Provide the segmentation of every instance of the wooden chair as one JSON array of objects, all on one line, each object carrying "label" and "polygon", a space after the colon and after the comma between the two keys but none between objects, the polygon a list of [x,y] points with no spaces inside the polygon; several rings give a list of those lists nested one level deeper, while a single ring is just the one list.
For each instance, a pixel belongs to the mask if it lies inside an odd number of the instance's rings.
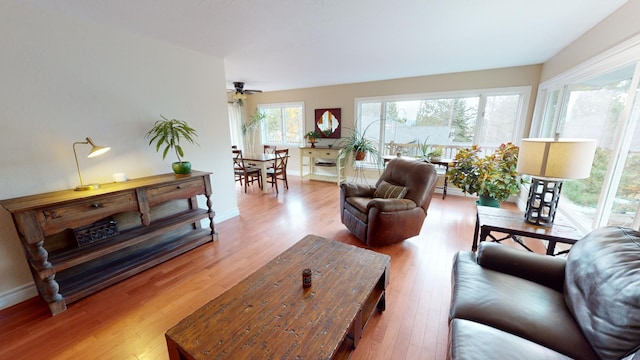
[{"label": "wooden chair", "polygon": [[261,168],[246,166],[242,154],[242,150],[236,150],[232,150],[232,151],[233,155],[234,169],[234,174],[237,182],[239,180],[242,187],[244,181],[244,191],[246,194],[247,190],[248,184],[253,184],[256,180],[261,190],[263,187]]},{"label": "wooden chair", "polygon": [[[263,153],[266,154],[271,154],[275,155],[276,147],[276,145],[263,145]],[[272,169],[273,167],[271,164],[268,168],[268,169]]]},{"label": "wooden chair", "polygon": [[276,149],[276,145],[263,145],[263,153],[266,154],[275,154]]},{"label": "wooden chair", "polygon": [[272,188],[275,184],[276,192],[279,193],[277,181],[279,180],[283,181],[285,188],[288,189],[288,184],[286,172],[288,157],[288,149],[275,150],[276,159],[275,160],[274,167],[267,170],[267,182],[272,184]]}]

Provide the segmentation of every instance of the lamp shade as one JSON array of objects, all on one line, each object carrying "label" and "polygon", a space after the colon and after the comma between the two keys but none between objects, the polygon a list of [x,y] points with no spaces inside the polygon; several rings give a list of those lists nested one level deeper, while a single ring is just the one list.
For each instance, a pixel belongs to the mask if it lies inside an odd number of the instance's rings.
[{"label": "lamp shade", "polygon": [[595,153],[596,145],[596,140],[588,139],[577,139],[567,138],[563,139],[541,138],[522,139],[519,151],[517,169],[519,173],[540,177],[552,179],[580,179],[589,177]]},{"label": "lamp shade", "polygon": [[91,138],[87,137],[86,139],[87,141],[92,147],[88,155],[89,159],[103,154],[109,151],[111,147],[108,147],[98,146],[94,144]]}]

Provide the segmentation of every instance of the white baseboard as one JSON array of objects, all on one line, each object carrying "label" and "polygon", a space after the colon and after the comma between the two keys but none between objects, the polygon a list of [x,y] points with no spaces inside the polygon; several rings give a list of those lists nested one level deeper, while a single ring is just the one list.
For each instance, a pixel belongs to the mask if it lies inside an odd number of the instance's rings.
[{"label": "white baseboard", "polygon": [[216,211],[215,217],[214,220],[215,223],[219,223],[240,215],[239,208],[237,207],[222,213]]},{"label": "white baseboard", "polygon": [[28,283],[0,294],[0,310],[14,305],[39,295],[34,283]]}]

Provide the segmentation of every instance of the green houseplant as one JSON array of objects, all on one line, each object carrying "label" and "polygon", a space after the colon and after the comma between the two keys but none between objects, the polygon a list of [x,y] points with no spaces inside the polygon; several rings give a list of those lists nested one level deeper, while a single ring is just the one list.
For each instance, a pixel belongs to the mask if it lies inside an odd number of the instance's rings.
[{"label": "green houseplant", "polygon": [[317,130],[312,130],[314,131],[310,131],[303,136],[311,143],[311,147],[315,147],[315,143],[318,142],[316,141],[322,137],[322,133]]},{"label": "green houseplant", "polygon": [[245,146],[249,153],[254,153],[253,149],[254,145],[256,132],[261,127],[261,123],[267,118],[267,113],[256,110],[249,120],[242,123],[241,130],[246,142]]},{"label": "green houseplant", "polygon": [[518,193],[523,181],[516,170],[519,147],[509,142],[500,146],[492,155],[480,156],[481,150],[479,146],[474,145],[470,148],[465,148],[458,151],[454,160],[455,165],[450,168],[447,175],[449,181],[465,193],[476,194],[480,197],[479,205],[499,206],[499,203],[507,199],[510,195]]},{"label": "green houseplant", "polygon": [[163,161],[170,150],[174,150],[178,161],[172,164],[173,171],[177,174],[188,174],[191,170],[191,163],[182,159],[184,152],[180,142],[183,140],[193,144],[198,144],[195,141],[197,134],[196,130],[190,127],[185,121],[173,119],[168,119],[161,115],[162,120],[157,120],[154,124],[153,128],[147,132],[146,137],[150,139],[149,146],[155,143],[155,148],[158,153],[163,147],[162,154]]},{"label": "green houseplant", "polygon": [[374,157],[378,162],[380,157],[379,152],[373,140],[365,136],[366,131],[371,124],[370,124],[361,132],[356,129],[352,129],[344,128],[350,132],[349,136],[343,139],[341,143],[341,148],[338,156],[348,159],[352,153],[353,155],[353,161],[362,161],[368,153],[374,156]]},{"label": "green houseplant", "polygon": [[442,157],[443,153],[443,148],[440,146],[432,146],[430,151],[429,151],[427,155],[429,160],[432,161],[440,161]]}]

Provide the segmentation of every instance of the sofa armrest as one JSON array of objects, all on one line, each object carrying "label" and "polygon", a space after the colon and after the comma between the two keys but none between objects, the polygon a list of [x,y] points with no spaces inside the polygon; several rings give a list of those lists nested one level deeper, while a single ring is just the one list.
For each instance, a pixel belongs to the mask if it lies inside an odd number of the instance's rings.
[{"label": "sofa armrest", "polygon": [[367,205],[367,209],[374,207],[381,211],[386,212],[392,212],[408,210],[412,209],[417,207],[416,203],[409,199],[374,198],[369,201]]},{"label": "sofa armrest", "polygon": [[344,197],[372,197],[375,191],[375,187],[370,185],[354,183],[348,183],[344,182],[340,184],[340,186],[343,193]]},{"label": "sofa armrest", "polygon": [[564,284],[566,259],[562,258],[528,252],[495,243],[487,242],[481,242],[478,248],[476,260],[480,266],[497,271],[529,280],[562,292]]}]

